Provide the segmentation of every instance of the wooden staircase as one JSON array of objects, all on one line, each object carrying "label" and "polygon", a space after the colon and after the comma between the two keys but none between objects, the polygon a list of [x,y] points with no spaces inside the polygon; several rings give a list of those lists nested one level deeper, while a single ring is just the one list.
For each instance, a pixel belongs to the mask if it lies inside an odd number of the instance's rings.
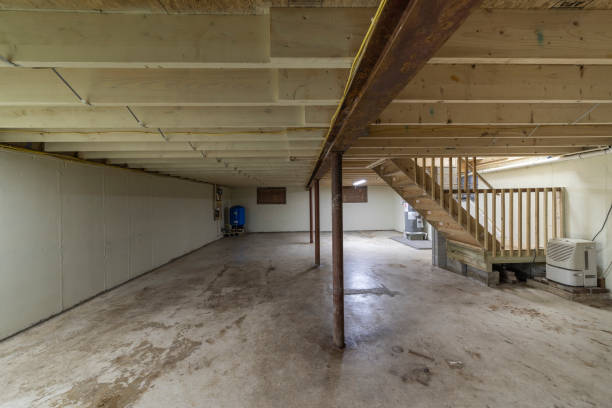
[{"label": "wooden staircase", "polygon": [[[476,158],[448,158],[389,158],[373,163],[370,167],[429,223],[446,237],[454,251],[461,252],[464,259],[466,250],[478,252],[475,260],[461,260],[476,267],[489,269],[492,263],[514,263],[544,260],[546,243],[549,237],[563,236],[563,209],[562,188],[550,188],[495,189],[476,171],[477,165]],[[484,184],[490,188],[479,189],[478,184]],[[464,249],[458,250],[458,245]]]}]

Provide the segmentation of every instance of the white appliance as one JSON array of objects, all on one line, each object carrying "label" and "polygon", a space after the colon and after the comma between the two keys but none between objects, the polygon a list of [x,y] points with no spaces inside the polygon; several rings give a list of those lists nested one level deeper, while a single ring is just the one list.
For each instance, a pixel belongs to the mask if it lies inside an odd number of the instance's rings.
[{"label": "white appliance", "polygon": [[593,287],[597,286],[597,275],[595,254],[596,244],[592,241],[579,239],[561,238],[548,240],[546,256],[546,278],[559,283],[572,286],[576,286]]}]

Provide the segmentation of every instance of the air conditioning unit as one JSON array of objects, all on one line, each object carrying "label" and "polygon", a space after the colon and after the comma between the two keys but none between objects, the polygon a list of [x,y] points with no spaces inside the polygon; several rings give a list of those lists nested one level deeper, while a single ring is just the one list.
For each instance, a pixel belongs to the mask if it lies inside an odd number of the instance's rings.
[{"label": "air conditioning unit", "polygon": [[596,244],[592,241],[583,240],[581,239],[559,238],[549,240],[547,245],[546,262],[546,278],[565,285],[576,286],[593,287],[597,286],[597,274],[595,254]]}]

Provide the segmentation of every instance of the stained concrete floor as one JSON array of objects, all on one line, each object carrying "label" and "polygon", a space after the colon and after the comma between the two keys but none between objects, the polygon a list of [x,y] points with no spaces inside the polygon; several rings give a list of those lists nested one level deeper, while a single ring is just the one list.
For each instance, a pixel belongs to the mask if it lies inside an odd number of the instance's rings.
[{"label": "stained concrete floor", "polygon": [[0,343],[0,407],[486,407],[612,407],[612,312],[567,301],[548,293],[529,288],[493,289],[430,265],[431,252],[415,250],[388,239],[392,232],[364,232],[345,235],[346,312],[347,348],[342,352],[331,347],[331,306],[330,236],[322,235],[322,268],[312,267],[313,248],[303,233],[256,234],[221,240],[14,337]]}]

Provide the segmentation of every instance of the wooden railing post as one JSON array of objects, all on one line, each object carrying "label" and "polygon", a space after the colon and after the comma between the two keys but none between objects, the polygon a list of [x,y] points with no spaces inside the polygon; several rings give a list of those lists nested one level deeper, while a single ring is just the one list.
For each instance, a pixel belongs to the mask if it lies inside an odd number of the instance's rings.
[{"label": "wooden railing post", "polygon": [[509,255],[514,257],[514,197],[515,189],[510,189],[509,192],[509,236],[510,246]]},{"label": "wooden railing post", "polygon": [[474,197],[475,202],[475,206],[474,235],[476,240],[479,241],[479,194],[477,188],[477,162],[476,157],[473,157],[472,174],[472,189]]},{"label": "wooden railing post", "polygon": [[484,217],[484,246],[485,250],[489,250],[489,242],[488,221],[488,191],[485,191],[483,195]]},{"label": "wooden railing post", "polygon": [[497,190],[493,188],[492,193],[492,247],[492,255],[496,257],[497,249],[496,226],[496,194]]},{"label": "wooden railing post", "polygon": [[501,192],[500,215],[501,239],[500,252],[503,257],[506,253],[506,213],[505,198],[505,194],[506,190],[502,188]]},{"label": "wooden railing post", "polygon": [[439,201],[443,209],[444,207],[444,191],[443,186],[444,180],[443,176],[444,172],[444,158],[440,156],[439,177],[439,192],[440,196]]},{"label": "wooden railing post", "polygon": [[536,187],[535,192],[535,256],[539,256],[540,244],[540,202],[539,198],[540,194],[540,189]]},{"label": "wooden railing post", "polygon": [[528,188],[527,190],[526,205],[526,245],[527,255],[530,256],[531,254],[531,231],[532,233],[531,226],[531,195],[532,189]]},{"label": "wooden railing post", "polygon": [[458,214],[458,222],[461,227],[462,225],[462,199],[461,176],[461,172],[462,174],[461,165],[461,157],[457,157],[457,186],[458,194],[457,192]]},{"label": "wooden railing post", "polygon": [[549,227],[548,220],[548,189],[544,187],[543,202],[543,206],[544,212],[543,216],[544,220],[544,247],[546,250],[548,239],[548,225]]},{"label": "wooden railing post", "polygon": [[435,200],[435,191],[436,193],[435,184],[435,157],[433,157],[429,160],[431,160],[430,165],[430,169],[431,189],[431,194],[432,200],[436,201]]},{"label": "wooden railing post", "polygon": [[426,158],[424,157],[422,158],[421,159],[421,184],[426,194],[427,189],[426,176],[425,178],[426,171],[425,173],[426,163]]},{"label": "wooden railing post", "polygon": [[557,238],[557,205],[556,192],[556,188],[551,188],[552,194],[552,198],[551,196],[552,202],[552,239]]},{"label": "wooden railing post", "polygon": [[449,188],[449,192],[448,209],[449,213],[453,218],[453,170],[452,157],[449,157],[448,179]]},{"label": "wooden railing post", "polygon": [[563,188],[558,188],[558,194],[559,200],[558,204],[559,220],[559,237],[564,239],[565,235],[565,224],[564,201],[564,192]]},{"label": "wooden railing post", "polygon": [[518,192],[518,211],[517,215],[518,221],[518,257],[522,256],[522,229],[523,231],[522,225],[523,221],[522,210],[522,197],[523,191],[519,187]]}]

